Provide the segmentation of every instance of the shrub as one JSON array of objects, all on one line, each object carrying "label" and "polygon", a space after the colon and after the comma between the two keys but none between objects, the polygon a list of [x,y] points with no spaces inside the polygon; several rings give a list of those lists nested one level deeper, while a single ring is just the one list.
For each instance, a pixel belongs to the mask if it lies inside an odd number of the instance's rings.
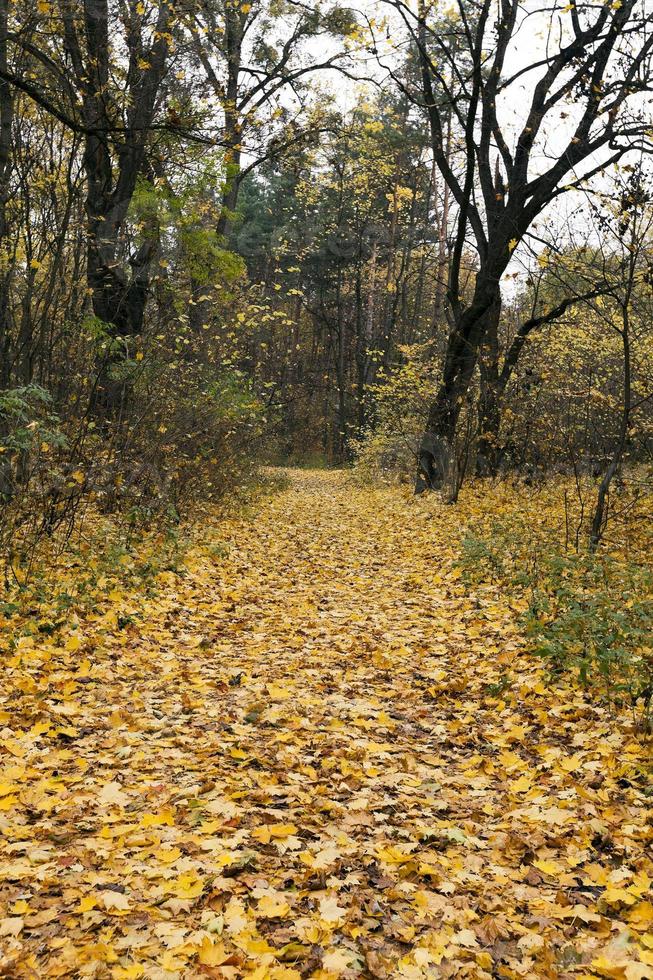
[{"label": "shrub", "polygon": [[411,478],[414,474],[420,438],[426,421],[426,413],[436,390],[435,370],[429,356],[430,344],[406,346],[399,348],[404,360],[395,370],[388,374],[381,371],[370,395],[373,406],[374,421],[358,444],[355,453],[357,474],[364,480],[394,477],[401,480]]},{"label": "shrub", "polygon": [[564,554],[553,538],[545,541],[530,536],[525,525],[495,521],[484,535],[468,533],[462,542],[458,564],[464,581],[470,584],[494,583],[520,591],[527,604],[521,620],[531,651],[546,663],[552,677],[570,670],[584,686],[602,689],[607,699],[618,704],[627,703],[635,709],[644,728],[650,731],[653,694],[653,571],[641,565],[604,554]]},{"label": "shrub", "polygon": [[650,713],[653,690],[653,575],[650,570],[638,565],[622,562],[605,555],[549,555],[542,561],[538,575],[531,583],[531,599],[524,621],[535,653],[545,659],[553,672],[573,670],[584,685],[600,684],[610,699],[620,701],[624,699],[640,709],[646,727],[650,726]]},{"label": "shrub", "polygon": [[0,563],[4,568],[6,583],[11,576],[24,580],[31,568],[41,541],[56,534],[55,553],[65,547],[84,506],[115,515],[115,523],[131,530],[154,523],[171,526],[190,516],[195,508],[220,502],[228,495],[237,498],[250,488],[257,466],[257,447],[264,421],[263,410],[248,381],[234,368],[218,370],[191,362],[158,362],[153,358],[145,362],[121,362],[120,371],[133,370],[129,418],[104,426],[91,413],[63,420],[54,413],[49,393],[36,385],[0,393]]},{"label": "shrub", "polygon": [[83,474],[70,465],[71,449],[60,419],[53,409],[50,393],[38,385],[32,384],[0,391],[0,549],[0,556],[9,559],[8,569],[12,567],[13,558],[23,552],[30,552],[42,536],[51,534],[63,524],[73,521],[82,496]]}]

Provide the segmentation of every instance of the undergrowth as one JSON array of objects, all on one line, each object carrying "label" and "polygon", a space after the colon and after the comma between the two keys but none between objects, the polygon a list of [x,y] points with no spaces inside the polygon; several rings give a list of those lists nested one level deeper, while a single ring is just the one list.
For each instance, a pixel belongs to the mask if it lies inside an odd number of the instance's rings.
[{"label": "undergrowth", "polygon": [[230,547],[221,530],[222,524],[233,517],[254,520],[262,499],[280,493],[287,487],[288,479],[283,471],[263,467],[254,483],[243,485],[240,493],[233,492],[228,503],[195,508],[184,521],[144,519],[143,513],[105,514],[90,506],[79,511],[72,526],[60,528],[51,536],[41,538],[36,545],[0,565],[0,629],[10,626],[13,618],[29,612],[37,617],[46,612],[44,630],[61,615],[92,613],[118,590],[134,592],[144,599],[155,596],[161,583],[170,574],[183,576],[188,555],[196,548],[204,549],[218,565],[229,555]]},{"label": "undergrowth", "polygon": [[458,564],[464,581],[470,586],[492,585],[512,590],[521,601],[520,623],[531,652],[545,663],[551,680],[570,672],[579,682],[616,707],[631,706],[643,731],[651,732],[653,722],[653,571],[644,564],[603,552],[566,552],[554,533],[544,535],[513,515],[511,519],[496,519],[483,529],[470,528],[462,539]]}]

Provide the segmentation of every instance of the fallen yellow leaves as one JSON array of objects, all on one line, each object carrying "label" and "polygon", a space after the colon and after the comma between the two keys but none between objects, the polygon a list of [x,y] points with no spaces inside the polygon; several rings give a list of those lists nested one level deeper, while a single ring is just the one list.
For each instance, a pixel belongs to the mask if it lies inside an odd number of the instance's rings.
[{"label": "fallen yellow leaves", "polygon": [[259,899],[256,911],[257,915],[263,916],[267,918],[284,918],[290,914],[291,907],[286,900],[278,895],[265,895]]},{"label": "fallen yellow leaves", "polygon": [[229,959],[230,954],[227,952],[223,943],[214,941],[210,936],[204,936],[197,950],[197,959],[199,964],[204,966],[215,967],[222,965]]},{"label": "fallen yellow leaves", "polygon": [[140,822],[140,826],[144,828],[167,826],[173,826],[174,822],[174,815],[171,808],[165,808],[157,813],[146,813],[141,816]]},{"label": "fallen yellow leaves", "polygon": [[272,824],[254,829],[251,836],[263,844],[267,844],[273,839],[283,839],[295,834],[298,828],[293,824]]},{"label": "fallen yellow leaves", "polygon": [[[330,980],[335,977],[601,978],[640,980],[653,976],[652,829],[646,787],[646,746],[632,736],[628,723],[571,686],[548,687],[538,665],[525,655],[514,602],[492,587],[469,588],[453,565],[466,516],[493,501],[467,496],[456,511],[391,490],[362,491],[340,474],[293,474],[291,489],[268,502],[257,519],[205,527],[183,568],[162,573],[147,593],[104,581],[86,606],[61,617],[52,603],[29,613],[0,616],[4,668],[0,709],[0,974],[17,978],[68,977],[162,980],[197,977]],[[515,681],[508,689],[497,683],[508,668]],[[231,543],[216,555],[211,535]]]}]

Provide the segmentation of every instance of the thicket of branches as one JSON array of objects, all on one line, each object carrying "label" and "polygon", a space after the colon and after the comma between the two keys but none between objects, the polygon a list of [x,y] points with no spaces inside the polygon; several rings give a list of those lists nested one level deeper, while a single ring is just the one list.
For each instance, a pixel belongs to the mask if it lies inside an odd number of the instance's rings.
[{"label": "thicket of branches", "polygon": [[[257,464],[277,460],[351,462],[373,475],[418,471],[418,489],[441,488],[452,501],[466,476],[518,472],[531,481],[559,471],[596,480],[589,542],[597,546],[607,519],[610,489],[627,464],[650,467],[653,450],[652,209],[649,168],[653,32],[646,0],[607,4],[462,0],[445,16],[429,3],[382,2],[375,14],[330,4],[225,0],[14,0],[0,0],[0,500],[3,547],[17,552],[58,528],[72,527],[82,503],[128,515],[130,520],[178,519],[198,501],[221,500],[246,486]],[[516,56],[523,37],[540,33],[527,65]],[[345,111],[337,90],[346,84],[357,96],[355,108]]]}]

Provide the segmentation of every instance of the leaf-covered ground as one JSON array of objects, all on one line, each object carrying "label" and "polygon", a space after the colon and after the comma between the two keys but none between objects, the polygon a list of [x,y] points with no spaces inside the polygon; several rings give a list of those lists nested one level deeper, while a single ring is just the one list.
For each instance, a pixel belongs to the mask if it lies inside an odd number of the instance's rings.
[{"label": "leaf-covered ground", "polygon": [[[265,503],[256,518],[205,527],[180,572],[163,572],[143,590],[98,587],[95,605],[52,623],[40,607],[4,620],[0,755],[2,977],[118,977],[289,977],[653,977],[652,830],[645,783],[646,743],[590,694],[562,685],[546,688],[537,664],[524,652],[510,595],[464,585],[455,564],[467,503],[454,510],[390,489],[371,491],[353,486],[342,473],[294,474],[290,487]],[[503,690],[506,670],[514,681]]]}]

